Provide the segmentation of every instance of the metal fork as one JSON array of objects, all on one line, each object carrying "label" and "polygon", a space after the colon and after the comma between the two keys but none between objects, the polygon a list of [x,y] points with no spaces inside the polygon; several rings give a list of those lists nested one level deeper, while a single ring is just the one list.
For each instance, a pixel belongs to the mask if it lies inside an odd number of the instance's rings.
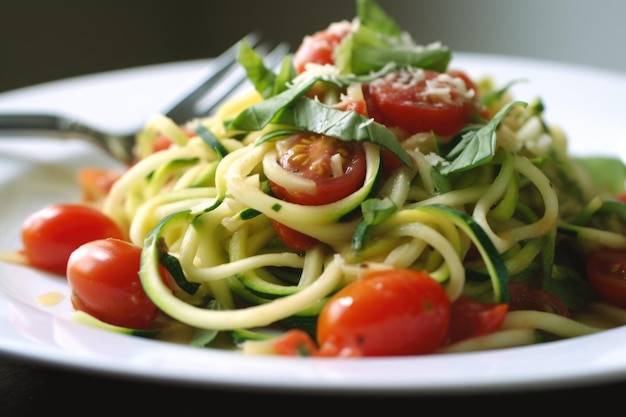
[{"label": "metal fork", "polygon": [[[29,136],[44,132],[63,139],[81,139],[96,144],[116,159],[124,163],[132,163],[135,157],[133,153],[137,132],[117,133],[104,131],[75,118],[56,114],[2,113],[0,117],[0,136],[16,135]],[[236,61],[239,41],[208,64],[204,75],[185,92],[180,99],[170,105],[169,110],[161,112],[178,124],[182,124],[192,119],[209,115],[225,100],[237,92],[244,84],[246,77],[245,71]],[[272,48],[269,42],[260,42],[260,34],[253,32],[242,38],[262,56],[268,69],[277,67],[289,50],[288,44],[280,43]]]}]

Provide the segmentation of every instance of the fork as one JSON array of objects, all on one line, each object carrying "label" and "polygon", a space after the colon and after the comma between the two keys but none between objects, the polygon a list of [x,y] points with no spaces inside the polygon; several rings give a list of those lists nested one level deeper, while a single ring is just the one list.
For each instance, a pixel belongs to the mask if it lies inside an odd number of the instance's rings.
[{"label": "fork", "polygon": [[[123,163],[131,163],[135,160],[134,149],[137,132],[118,133],[108,132],[70,116],[55,114],[29,113],[2,113],[0,117],[0,136],[20,134],[26,136],[42,132],[53,133],[61,139],[82,139],[97,145],[113,157]],[[236,60],[239,42],[237,42],[217,57],[212,59],[201,77],[177,100],[168,106],[168,110],[161,112],[178,124],[182,124],[194,118],[210,115],[223,102],[236,93],[245,85],[246,73]],[[269,68],[276,68],[290,49],[287,43],[279,43],[273,47],[269,42],[261,42],[258,32],[253,32],[242,38],[263,57],[265,65]]]}]

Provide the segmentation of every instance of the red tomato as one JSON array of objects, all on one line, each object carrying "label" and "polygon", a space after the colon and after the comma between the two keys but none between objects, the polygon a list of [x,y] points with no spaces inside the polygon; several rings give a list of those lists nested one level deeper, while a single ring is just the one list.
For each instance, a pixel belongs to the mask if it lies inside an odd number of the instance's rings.
[{"label": "red tomato", "polygon": [[456,133],[469,121],[473,107],[473,99],[467,87],[462,78],[454,77],[429,70],[417,69],[406,69],[392,72],[370,83],[365,89],[366,98],[368,105],[368,112],[376,121],[392,128],[399,128],[409,135],[421,132],[435,132],[443,142]]},{"label": "red tomato", "polygon": [[[272,182],[270,184],[272,190],[278,197],[290,202],[305,205],[321,205],[331,203],[346,197],[360,188],[363,184],[366,173],[366,159],[365,152],[361,144],[353,142],[346,142],[327,136],[310,133],[298,133],[277,143],[279,164],[286,170],[311,180],[315,183],[317,189],[312,193],[298,192],[292,191]],[[333,175],[332,158],[339,154],[342,174],[338,175]]]},{"label": "red tomato", "polygon": [[81,192],[81,200],[88,204],[99,204],[108,194],[114,183],[121,177],[121,173],[116,171],[108,170],[97,168],[85,168],[78,172],[78,181]]},{"label": "red tomato", "polygon": [[327,356],[372,356],[417,355],[431,353],[443,343],[451,316],[450,302],[442,286],[425,272],[395,269],[375,271],[344,287],[331,298],[322,310],[318,319],[317,332],[317,341],[320,347],[320,354]]},{"label": "red tomato", "polygon": [[586,269],[589,282],[602,298],[608,302],[621,307],[626,307],[626,249],[618,249],[602,248],[590,252],[587,256],[587,265]]},{"label": "red tomato", "polygon": [[282,240],[284,244],[298,252],[304,252],[314,246],[318,241],[314,238],[288,227],[287,226],[272,219],[271,221],[274,229],[279,238]]},{"label": "red tomato", "polygon": [[72,253],[68,261],[67,270],[68,281],[71,291],[71,301],[75,309],[85,312],[109,324],[136,329],[148,329],[160,311],[144,292],[138,273],[140,265],[141,248],[131,243],[122,240],[109,238],[91,241],[81,246]]},{"label": "red tomato", "polygon": [[333,23],[326,29],[305,37],[302,43],[294,55],[293,62],[295,68],[298,73],[304,72],[306,63],[314,63],[322,65],[331,64],[335,64],[335,51],[337,47],[346,36],[353,31],[349,23]]},{"label": "red tomato", "polygon": [[309,334],[303,330],[299,329],[291,329],[275,341],[272,346],[275,353],[280,355],[293,356],[317,356],[317,346]]},{"label": "red tomato", "polygon": [[509,307],[509,311],[522,310],[531,310],[544,311],[553,313],[568,317],[570,316],[569,308],[557,297],[547,290],[538,288],[533,288],[525,284],[512,282],[508,285],[510,294]]},{"label": "red tomato", "polygon": [[[153,152],[157,152],[168,149],[174,144],[171,138],[165,135],[159,135],[155,140],[153,146]],[[183,126],[182,129],[187,137],[190,138],[194,137],[196,134],[196,132],[190,128]]]},{"label": "red tomato", "polygon": [[[278,197],[289,202],[305,205],[321,205],[331,203],[346,197],[359,189],[363,184],[366,173],[366,154],[360,143],[346,142],[327,136],[310,133],[299,133],[277,143],[278,157],[280,166],[286,170],[313,181],[316,186],[315,191],[311,193],[293,191],[270,181],[271,190]],[[314,238],[305,235],[277,222],[273,222],[275,230],[285,244],[298,251],[307,250],[317,242]],[[333,175],[332,158],[338,154],[341,167],[342,175]]]},{"label": "red tomato", "polygon": [[27,217],[22,226],[22,241],[24,246],[23,250],[31,266],[60,275],[65,275],[68,258],[72,252],[81,245],[92,240],[109,237],[124,239],[124,233],[114,221],[98,210],[84,205],[72,204],[53,204],[45,207]]},{"label": "red tomato", "polygon": [[488,303],[483,303],[468,297],[463,296],[453,302],[451,308],[451,319],[446,339],[446,343],[453,343],[470,338],[479,336],[489,334],[499,329],[505,318],[508,308],[508,304]]}]

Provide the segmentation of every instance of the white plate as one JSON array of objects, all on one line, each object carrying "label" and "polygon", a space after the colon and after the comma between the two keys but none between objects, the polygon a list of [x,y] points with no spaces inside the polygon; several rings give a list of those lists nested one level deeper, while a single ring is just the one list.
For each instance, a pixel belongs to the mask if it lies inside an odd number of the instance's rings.
[{"label": "white plate", "polygon": [[[66,281],[14,265],[0,264],[0,352],[74,369],[174,383],[210,386],[289,390],[302,392],[429,393],[497,392],[533,388],[575,386],[623,379],[626,374],[626,327],[576,339],[505,350],[452,355],[350,360],[247,356],[237,353],[196,348],[115,334],[71,322],[68,318],[72,309],[67,298],[53,308],[38,305],[36,297],[54,290],[67,295]],[[501,86],[514,79],[527,79],[526,83],[516,85],[513,90],[517,99],[528,100],[540,95],[547,106],[546,119],[564,127],[571,139],[571,151],[577,154],[617,154],[626,160],[626,124],[622,99],[626,94],[626,75],[537,61],[469,54],[456,54],[451,66],[468,70],[474,76],[491,74]],[[61,110],[95,122],[120,128],[138,126],[206,64],[203,60],[99,74],[0,94],[0,110]],[[80,167],[116,165],[97,149],[81,143],[40,138],[35,140],[0,140],[0,250],[18,249],[20,224],[27,214],[52,201],[73,201],[79,197],[72,177]]]}]

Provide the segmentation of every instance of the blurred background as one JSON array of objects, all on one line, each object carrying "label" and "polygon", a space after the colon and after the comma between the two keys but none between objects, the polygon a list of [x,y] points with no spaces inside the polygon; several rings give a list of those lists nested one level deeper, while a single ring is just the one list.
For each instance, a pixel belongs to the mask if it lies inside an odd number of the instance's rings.
[{"label": "blurred background", "polygon": [[[231,0],[223,1],[201,0],[107,0],[0,0],[0,92],[44,82],[85,74],[138,66],[185,60],[207,58],[215,55],[255,28],[276,40],[288,40],[294,50],[305,35],[324,28],[331,22],[355,17],[355,4],[354,0],[327,0],[305,1],[283,0]],[[626,55],[623,44],[626,39],[626,2],[621,0],[530,0],[521,1],[481,0],[379,0],[379,4],[422,44],[440,40],[454,51],[512,55],[559,61],[626,72]]]}]

